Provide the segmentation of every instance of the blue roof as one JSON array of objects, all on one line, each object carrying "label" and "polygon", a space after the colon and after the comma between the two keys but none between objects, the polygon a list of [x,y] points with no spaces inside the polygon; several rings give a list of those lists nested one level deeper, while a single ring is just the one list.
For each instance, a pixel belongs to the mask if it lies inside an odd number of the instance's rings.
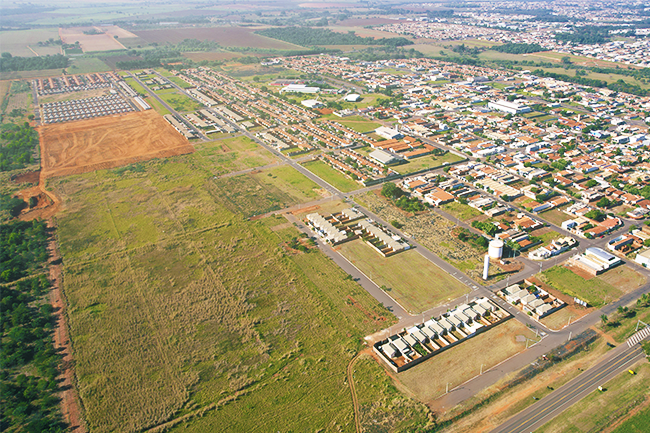
[{"label": "blue roof", "polygon": [[585,253],[595,255],[608,262],[613,260],[617,257],[599,248],[594,247],[590,247],[586,249]]}]

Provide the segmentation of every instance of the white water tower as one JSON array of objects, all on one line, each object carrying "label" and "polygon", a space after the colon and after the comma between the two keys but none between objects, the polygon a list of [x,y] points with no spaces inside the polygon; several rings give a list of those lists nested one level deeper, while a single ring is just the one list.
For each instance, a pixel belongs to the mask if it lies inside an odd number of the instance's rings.
[{"label": "white water tower", "polygon": [[489,257],[493,259],[499,259],[502,257],[504,244],[503,240],[497,239],[496,239],[489,242],[489,246],[488,253]]}]

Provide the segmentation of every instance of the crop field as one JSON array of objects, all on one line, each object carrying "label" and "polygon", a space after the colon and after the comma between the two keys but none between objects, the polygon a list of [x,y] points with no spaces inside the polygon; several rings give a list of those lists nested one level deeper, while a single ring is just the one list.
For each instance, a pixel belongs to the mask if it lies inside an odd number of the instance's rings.
[{"label": "crop field", "polygon": [[320,160],[312,161],[301,164],[306,168],[319,177],[341,191],[348,192],[358,189],[362,187],[359,183],[349,178],[326,163]]},{"label": "crop field", "polygon": [[[602,431],[647,399],[648,393],[648,384],[650,380],[650,366],[645,359],[629,367],[637,373],[632,376],[626,371],[620,373],[613,379],[601,385],[606,389],[606,392],[594,391],[583,399],[571,406],[552,420],[536,431],[542,433]],[[623,430],[627,433],[635,430]]]},{"label": "crop field", "polygon": [[257,144],[252,140],[244,136],[237,136],[218,140],[212,142],[198,143],[195,146],[197,150],[203,157],[198,162],[205,164],[205,170],[209,172],[214,176],[222,175],[231,172],[267,165],[277,161],[277,159],[273,154]]},{"label": "crop field", "polygon": [[[456,226],[449,220],[433,212],[428,212],[412,216],[407,214],[391,204],[386,199],[371,191],[363,195],[356,196],[355,201],[364,206],[387,221],[396,221],[403,225],[402,232],[415,237],[419,243],[476,281],[480,281],[482,273],[483,261],[486,250],[482,250],[461,241],[454,235],[453,231]],[[503,272],[495,262],[490,267],[489,277],[494,278],[503,276]]]},{"label": "crop field", "polygon": [[69,28],[60,28],[59,33],[62,41],[67,44],[74,44],[77,40],[80,44],[83,52],[110,51],[115,50],[126,49],[119,41],[119,40],[106,33],[94,35],[83,34],[84,31],[93,30],[98,30],[93,27],[71,27]]},{"label": "crop field", "polygon": [[465,159],[453,153],[449,152],[441,156],[426,155],[412,160],[404,164],[391,166],[394,170],[401,174],[408,174],[424,170],[437,168],[442,166],[446,163],[451,164]]},{"label": "crop field", "polygon": [[382,288],[401,305],[411,313],[417,314],[457,298],[469,292],[469,288],[448,274],[436,265],[424,257],[416,250],[404,251],[389,257],[384,257],[360,239],[340,245],[336,249],[375,283]]},{"label": "crop field", "polygon": [[186,58],[198,62],[205,60],[210,61],[220,61],[229,60],[244,56],[244,54],[232,52],[186,52],[181,54]]},{"label": "crop field", "polygon": [[193,152],[194,148],[172,126],[156,113],[151,111],[137,112],[118,116],[102,117],[86,120],[57,124],[44,125],[39,128],[42,160],[42,174],[47,177],[61,176],[114,167],[154,158],[161,158]]},{"label": "crop field", "polygon": [[603,305],[607,301],[613,301],[619,298],[623,294],[622,290],[610,284],[604,280],[602,276],[592,278],[587,280],[576,274],[566,267],[560,266],[554,266],[541,274],[541,280],[554,288],[570,296],[576,296],[588,302],[592,306],[598,307]]},{"label": "crop field", "polygon": [[244,47],[295,50],[303,47],[255,34],[255,28],[232,27],[212,27],[208,28],[188,28],[182,29],[178,28],[155,30],[148,30],[136,31],[136,35],[149,43],[156,43],[160,44],[169,43],[175,44],[187,39],[207,40],[216,42],[223,46],[230,47]]},{"label": "crop field", "polygon": [[169,90],[167,89],[156,93],[160,98],[168,104],[174,110],[181,112],[191,112],[196,111],[203,108],[203,105],[185,95],[180,93],[176,90]]},{"label": "crop field", "polygon": [[448,383],[450,390],[479,374],[482,364],[485,371],[526,348],[526,339],[520,337],[534,338],[535,334],[524,325],[516,320],[511,319],[489,330],[475,336],[399,374],[396,378],[421,401],[425,403],[429,403],[444,394]]},{"label": "crop field", "polygon": [[68,69],[69,73],[74,74],[83,74],[88,73],[103,72],[111,70],[111,69],[106,63],[99,59],[94,57],[82,57],[73,57],[71,63]]},{"label": "crop field", "polygon": [[[132,433],[157,426],[172,431],[242,431],[253,432],[314,430],[325,426],[332,431],[354,432],[352,400],[346,378],[346,366],[361,348],[363,336],[394,323],[392,316],[317,249],[306,253],[287,251],[282,243],[299,232],[291,226],[276,233],[267,227],[277,225],[277,219],[248,221],[228,210],[200,152],[189,155],[50,180],[50,184],[68,205],[58,218],[60,246],[64,264],[64,289],[69,302],[70,334],[75,346],[75,366],[85,417],[91,432],[123,431]],[[379,402],[396,393],[384,380],[384,386],[369,390]],[[400,406],[417,407],[421,420],[427,409],[401,398]]]},{"label": "crop field", "polygon": [[34,24],[41,25],[48,25],[53,26],[83,24],[94,21],[97,22],[110,22],[114,20],[135,19],[146,14],[159,14],[187,9],[185,5],[178,5],[174,6],[157,4],[151,5],[138,4],[137,6],[129,6],[125,4],[106,6],[95,3],[84,4],[80,3],[76,3],[76,7],[63,7],[44,13],[40,13],[38,18],[33,21]]},{"label": "crop field", "polygon": [[280,167],[269,171],[253,174],[246,174],[230,177],[224,177],[213,180],[215,188],[222,200],[225,207],[234,213],[240,213],[246,217],[250,217],[285,208],[299,203],[311,201],[319,197],[315,190],[319,187],[292,167]]},{"label": "crop field", "polygon": [[54,28],[46,29],[17,30],[13,31],[0,31],[0,40],[2,40],[2,52],[10,52],[13,56],[30,57],[34,57],[38,55],[56,54],[60,52],[60,45],[52,45],[45,47],[38,47],[37,43],[46,41],[51,38],[55,40],[59,39],[58,29]]}]

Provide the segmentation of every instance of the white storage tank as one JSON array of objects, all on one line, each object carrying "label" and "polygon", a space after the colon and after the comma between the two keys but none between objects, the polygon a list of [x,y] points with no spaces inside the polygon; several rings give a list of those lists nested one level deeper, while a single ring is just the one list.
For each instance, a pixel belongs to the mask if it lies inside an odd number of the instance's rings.
[{"label": "white storage tank", "polygon": [[491,259],[499,259],[502,257],[503,251],[504,242],[502,240],[496,239],[489,242],[489,248],[488,253]]}]

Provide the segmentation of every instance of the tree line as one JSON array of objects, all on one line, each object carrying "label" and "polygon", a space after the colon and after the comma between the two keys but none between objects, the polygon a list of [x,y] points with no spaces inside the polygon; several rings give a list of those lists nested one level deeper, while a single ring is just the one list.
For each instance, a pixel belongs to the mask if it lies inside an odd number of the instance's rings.
[{"label": "tree line", "polygon": [[30,126],[27,121],[20,125],[10,123],[0,126],[0,171],[7,171],[22,168],[33,162],[32,152],[39,142],[39,136],[35,129]]},{"label": "tree line", "polygon": [[608,83],[603,80],[593,79],[582,76],[573,76],[545,71],[540,69],[535,70],[532,74],[542,77],[548,77],[563,81],[570,82],[581,85],[600,88],[607,88],[616,92],[622,92],[640,96],[646,96],[649,94],[647,90],[642,88],[637,85],[626,82],[620,79],[612,83]]},{"label": "tree line", "polygon": [[0,57],[0,72],[21,71],[37,70],[56,69],[62,69],[68,67],[69,61],[67,57],[60,54],[34,57],[16,57],[7,52],[3,52]]},{"label": "tree line", "polygon": [[48,238],[46,224],[42,221],[12,221],[0,226],[0,279],[4,284],[0,285],[0,324],[2,343],[0,350],[0,431],[50,432],[57,433],[67,431],[59,410],[58,386],[57,379],[61,357],[53,347],[52,335],[55,324],[53,307],[45,299],[51,284],[45,275],[34,275],[35,271],[47,260],[47,244]]},{"label": "tree line", "polygon": [[350,31],[346,33],[340,33],[332,31],[328,29],[304,27],[286,27],[284,28],[271,28],[257,31],[256,34],[303,46],[326,45],[379,45],[397,47],[414,44],[413,42],[403,37],[387,38],[375,39],[371,37],[363,37],[356,35],[354,31]]}]

